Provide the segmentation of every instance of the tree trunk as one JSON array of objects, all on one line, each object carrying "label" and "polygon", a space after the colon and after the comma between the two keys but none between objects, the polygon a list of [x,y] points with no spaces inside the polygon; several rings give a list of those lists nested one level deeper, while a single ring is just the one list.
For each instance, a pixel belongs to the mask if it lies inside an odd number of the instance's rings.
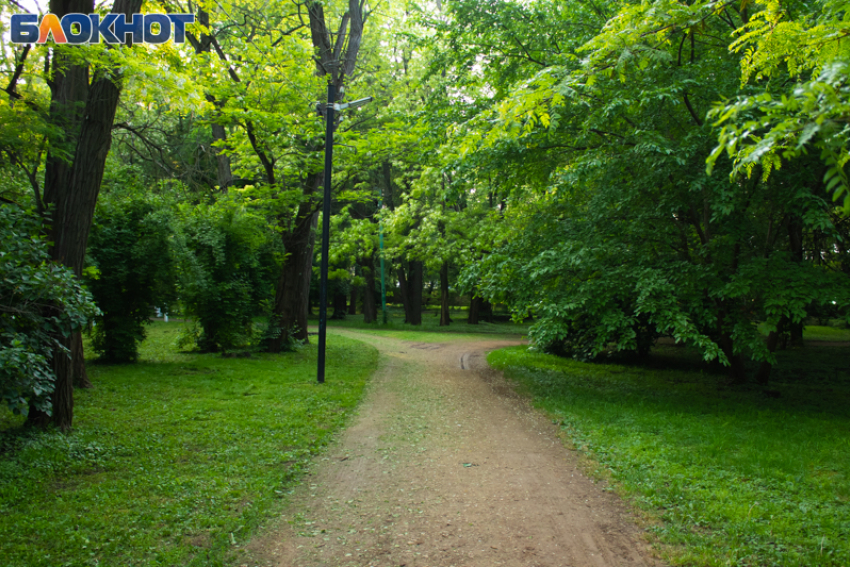
[{"label": "tree trunk", "polygon": [[[312,273],[313,249],[315,242],[315,231],[318,215],[315,198],[324,181],[323,170],[310,175],[302,190],[302,200],[299,206],[294,225],[283,237],[287,254],[278,284],[271,323],[283,331],[269,342],[268,351],[279,352],[288,336],[307,341],[307,315],[309,307],[309,290]],[[363,28],[362,12],[358,0],[349,0],[349,10],[342,18],[334,46],[330,43],[332,35],[326,24],[322,2],[312,1],[307,2],[307,7],[312,43],[317,52],[315,60],[317,76],[324,76],[329,73],[338,93],[345,77],[353,74],[360,46]],[[258,146],[252,142],[258,156],[264,163],[269,184],[275,184],[273,164],[264,153],[256,150]],[[255,136],[251,129],[246,129],[250,139]],[[346,32],[350,24],[350,32]]]},{"label": "tree trunk", "polygon": [[489,323],[493,323],[493,304],[487,300],[482,298],[479,310],[479,318]]},{"label": "tree trunk", "polygon": [[363,308],[364,322],[371,323],[377,321],[377,307],[375,299],[375,281],[374,258],[374,253],[366,259],[366,263],[361,265],[363,274],[366,281],[364,288],[363,301]]},{"label": "tree trunk", "polygon": [[346,317],[346,308],[347,306],[345,293],[337,292],[333,294],[332,305],[333,310],[331,319],[338,320],[344,320]]},{"label": "tree trunk", "polygon": [[[83,115],[83,108],[88,96],[89,82],[89,70],[87,66],[74,65],[69,54],[59,50],[52,50],[51,59],[52,77],[50,77],[51,99],[49,112],[50,122],[60,130],[61,134],[55,139],[51,139],[51,145],[60,148],[73,155]],[[56,204],[61,198],[60,193],[66,189],[73,166],[71,162],[49,149],[46,159],[43,197],[46,204]],[[94,8],[94,0],[50,0],[49,11],[61,19],[65,15],[71,13],[91,13]]]},{"label": "tree trunk", "polygon": [[470,304],[468,319],[468,324],[477,324],[482,320],[488,322],[492,322],[493,310],[491,303],[485,299],[479,296],[473,295]]},{"label": "tree trunk", "polygon": [[[226,193],[233,180],[230,157],[224,153],[224,149],[220,144],[216,144],[212,148],[216,158],[217,172],[217,181],[221,192]],[[226,143],[227,138],[225,129],[221,124],[213,123],[211,127],[214,142]],[[215,104],[216,108],[223,106],[217,102]]]},{"label": "tree trunk", "polygon": [[[763,361],[760,365],[756,375],[756,381],[761,385],[767,385],[772,368],[771,362]],[[772,353],[776,351],[779,341],[780,333],[780,329],[770,332],[767,339],[767,345],[768,351]]]},{"label": "tree trunk", "polygon": [[[315,230],[318,219],[318,212],[306,198],[308,192],[305,188],[305,201],[301,202],[295,224],[291,231],[283,235],[283,241],[287,253],[278,282],[272,317],[272,323],[280,332],[268,342],[268,351],[274,353],[279,352],[290,337],[300,340],[307,340],[307,317],[309,305],[309,291],[312,274],[313,252],[315,241]],[[315,193],[321,178],[321,173],[313,175],[312,186]]]},{"label": "tree trunk", "polygon": [[72,359],[74,363],[73,374],[73,384],[75,389],[88,389],[93,388],[93,384],[89,380],[85,364],[83,343],[82,342],[82,333],[78,331],[72,335]]},{"label": "tree trunk", "polygon": [[743,384],[746,380],[746,374],[743,359],[740,353],[734,353],[734,342],[729,332],[722,331],[718,342],[721,349],[725,355],[729,363],[728,370],[728,375],[732,384]]},{"label": "tree trunk", "polygon": [[[213,141],[212,150],[215,156],[217,169],[217,180],[219,188],[222,192],[226,192],[233,179],[230,158],[216,142],[225,143],[227,138],[225,128],[220,124],[214,122],[210,125]],[[195,48],[196,53],[210,53],[212,45],[212,37],[207,34],[202,34],[199,41],[192,41],[192,37],[189,33],[190,40]],[[197,13],[198,23],[209,28],[209,13],[200,8]],[[212,94],[206,93],[206,99],[215,107],[215,112],[218,116],[224,104],[216,99]]]},{"label": "tree trunk", "polygon": [[[62,145],[71,145],[72,162],[68,163],[54,155],[49,155],[45,173],[44,205],[52,205],[52,217],[49,238],[52,243],[51,256],[53,260],[72,269],[77,276],[81,275],[88,236],[111,142],[111,134],[121,89],[113,81],[119,70],[102,70],[89,87],[87,68],[69,64],[63,56],[57,55],[53,62],[54,73],[51,94],[51,117],[63,130]],[[70,336],[62,341],[74,358],[57,349],[53,354],[53,365],[56,376],[51,420],[60,430],[67,431],[73,426],[73,400],[74,368],[84,368],[82,348],[75,349]],[[69,0],[51,0],[49,10],[60,18],[66,14],[76,12],[89,13],[94,11],[93,1]],[[112,12],[126,14],[139,12],[143,0],[116,0]],[[40,420],[41,416],[35,415],[32,420]],[[78,110],[85,103],[83,111]]]},{"label": "tree trunk", "polygon": [[[73,409],[74,405],[73,388],[74,379],[73,375],[74,361],[67,355],[54,352],[53,361],[53,369],[56,376],[56,380],[52,397],[52,421],[61,431],[69,431],[73,423]],[[72,349],[71,338],[64,338],[61,342],[67,348]]]},{"label": "tree trunk", "polygon": [[410,307],[410,312],[408,318],[408,323],[415,325],[422,325],[422,305],[424,281],[423,282],[424,270],[424,266],[422,261],[415,261],[413,260],[409,262],[408,285],[408,300]]},{"label": "tree trunk", "polygon": [[448,262],[444,262],[441,267],[440,274],[441,309],[440,314],[440,326],[448,326],[451,322],[449,307],[449,289],[448,272],[449,266]]},{"label": "tree trunk", "polygon": [[479,314],[481,306],[483,299],[479,296],[475,295],[475,292],[473,292],[470,303],[468,314],[467,323],[476,325],[479,324]]},{"label": "tree trunk", "polygon": [[405,315],[404,323],[409,323],[411,316],[410,296],[409,291],[409,285],[404,266],[404,261],[397,270],[399,282],[399,290]]},{"label": "tree trunk", "polygon": [[[801,218],[797,216],[791,216],[788,227],[789,235],[789,241],[792,260],[797,263],[802,263],[804,255],[803,246],[803,222]],[[790,333],[790,347],[803,347],[803,320],[796,322],[790,321],[788,326]]]}]

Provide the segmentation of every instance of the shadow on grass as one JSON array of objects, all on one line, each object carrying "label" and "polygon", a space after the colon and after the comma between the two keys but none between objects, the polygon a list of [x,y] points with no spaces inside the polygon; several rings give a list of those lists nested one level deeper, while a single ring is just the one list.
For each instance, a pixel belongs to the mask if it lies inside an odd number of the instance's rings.
[{"label": "shadow on grass", "polygon": [[850,372],[844,371],[850,358],[850,348],[814,347],[783,352],[771,387],[780,397],[769,396],[757,386],[727,387],[725,376],[702,363],[697,353],[674,347],[662,347],[640,365],[611,360],[604,363],[582,363],[512,348],[492,353],[488,359],[510,377],[567,431],[577,448],[588,453],[636,502],[663,521],[656,529],[664,541],[681,547],[671,555],[679,565],[772,565],[797,566],[850,564],[850,549],[845,536],[850,517],[850,457],[846,436],[850,421]]},{"label": "shadow on grass", "polygon": [[[837,416],[850,417],[850,348],[826,346],[814,346],[777,352],[778,364],[772,369],[770,382],[766,387],[752,382],[736,385],[729,384],[725,367],[719,364],[705,361],[692,349],[673,346],[660,346],[643,359],[626,356],[613,356],[606,361],[586,363],[586,368],[598,368],[609,375],[628,374],[632,388],[647,395],[678,398],[682,408],[699,408],[713,400],[721,400],[728,403],[789,412],[829,413]],[[756,364],[750,363],[747,368],[751,375],[755,374]],[[635,380],[636,375],[644,376],[643,380]],[[679,385],[691,385],[680,389]]]}]

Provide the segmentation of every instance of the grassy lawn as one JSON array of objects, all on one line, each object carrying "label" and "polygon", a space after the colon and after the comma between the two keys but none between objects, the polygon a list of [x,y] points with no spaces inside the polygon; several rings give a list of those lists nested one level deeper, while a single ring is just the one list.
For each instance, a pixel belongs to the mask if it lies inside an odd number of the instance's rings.
[{"label": "grassy lawn", "polygon": [[[530,324],[523,323],[517,324],[510,322],[489,323],[482,320],[476,325],[467,324],[467,310],[455,309],[451,311],[452,322],[449,326],[439,327],[439,311],[429,310],[423,314],[422,325],[416,326],[404,323],[403,309],[395,308],[390,309],[387,325],[382,324],[382,317],[379,305],[378,322],[370,324],[364,323],[362,314],[350,315],[344,320],[328,320],[328,328],[354,329],[378,336],[398,336],[399,331],[405,332],[404,339],[418,341],[480,339],[483,334],[497,339],[501,337],[514,338],[518,335],[526,335]],[[310,325],[318,325],[318,315],[310,319]],[[436,334],[450,334],[450,337],[441,338]]]},{"label": "grassy lawn", "polygon": [[[844,329],[830,326],[812,325],[807,325],[804,329],[803,337],[805,341],[849,342],[850,342],[850,329]],[[759,325],[759,330],[765,337],[768,333],[766,325],[763,323]]]},{"label": "grassy lawn", "polygon": [[804,340],[831,341],[850,341],[850,329],[843,329],[825,326],[807,326],[804,330]]},{"label": "grassy lawn", "polygon": [[850,566],[850,348],[822,346],[780,353],[781,364],[767,393],[757,388],[730,389],[722,386],[724,377],[703,366],[685,348],[663,347],[644,365],[580,363],[515,347],[493,352],[488,359],[493,366],[500,368],[565,430],[579,451],[584,451],[619,491],[646,511],[651,529],[663,544],[665,559],[675,565],[710,566]]},{"label": "grassy lawn", "polygon": [[376,349],[345,338],[329,335],[327,381],[322,387],[315,384],[316,346],[281,355],[256,354],[244,359],[177,352],[173,344],[180,323],[154,323],[142,350],[140,363],[120,366],[89,365],[94,390],[76,392],[74,434],[23,432],[19,427],[22,420],[4,409],[0,416],[0,563],[5,567],[223,565],[234,559],[239,547],[281,506],[281,501],[309,463],[348,419],[361,397],[366,383],[378,362]]}]

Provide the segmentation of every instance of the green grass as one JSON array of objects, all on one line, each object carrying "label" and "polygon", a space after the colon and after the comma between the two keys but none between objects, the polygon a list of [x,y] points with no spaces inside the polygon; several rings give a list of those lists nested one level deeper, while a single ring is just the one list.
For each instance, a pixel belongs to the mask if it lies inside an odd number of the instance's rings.
[{"label": "green grass", "polygon": [[218,356],[180,353],[172,346],[180,323],[153,323],[137,364],[117,366],[90,364],[89,371],[95,389],[77,392],[73,434],[26,432],[18,427],[21,420],[4,410],[0,417],[0,562],[4,567],[225,565],[232,561],[236,550],[282,505],[282,500],[316,455],[348,419],[362,395],[367,380],[377,365],[376,349],[343,337],[329,335],[326,384],[315,385],[315,345],[282,355],[256,354],[246,359],[225,359]]},{"label": "green grass", "polygon": [[652,530],[664,545],[666,560],[675,565],[706,566],[850,566],[850,348],[818,347],[780,353],[780,366],[768,393],[754,387],[731,389],[722,386],[724,377],[703,366],[684,348],[662,347],[652,362],[642,365],[581,363],[514,347],[493,352],[487,359],[514,381],[569,434],[577,449],[587,454],[614,486],[648,513]]},{"label": "green grass", "polygon": [[[804,340],[811,341],[818,341],[841,342],[850,341],[850,329],[829,326],[817,325],[807,325],[804,329],[803,336]],[[761,333],[765,336],[768,334],[765,323],[761,323],[758,328]]]},{"label": "green grass", "polygon": [[[378,322],[370,324],[364,323],[362,314],[350,315],[344,320],[328,320],[328,328],[354,329],[378,336],[393,337],[400,337],[399,331],[404,332],[404,339],[424,342],[438,340],[480,340],[482,334],[494,338],[513,338],[527,334],[529,324],[507,322],[489,323],[482,320],[476,325],[471,325],[466,322],[468,313],[464,310],[456,309],[451,311],[452,322],[449,326],[439,327],[438,310],[435,314],[433,309],[423,313],[422,325],[416,326],[404,323],[404,314],[402,310],[393,308],[389,310],[388,324],[383,325],[379,305]],[[318,317],[311,318],[311,325],[318,325]],[[450,337],[439,337],[448,333]]]},{"label": "green grass", "polygon": [[822,326],[813,326],[806,326],[803,335],[805,340],[828,341],[850,341],[850,329],[842,329],[834,327]]}]

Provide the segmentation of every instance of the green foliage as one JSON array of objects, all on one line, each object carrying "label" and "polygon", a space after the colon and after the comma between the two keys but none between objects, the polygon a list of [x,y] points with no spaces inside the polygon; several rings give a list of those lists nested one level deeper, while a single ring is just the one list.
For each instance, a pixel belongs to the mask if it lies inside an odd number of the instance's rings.
[{"label": "green foliage", "polygon": [[302,479],[309,466],[351,417],[378,362],[378,352],[370,346],[331,334],[328,339],[326,384],[315,384],[316,349],[312,345],[284,355],[255,354],[248,359],[176,352],[173,342],[181,323],[154,322],[140,348],[139,362],[132,365],[93,365],[88,370],[98,389],[76,392],[75,430],[67,435],[18,429],[21,420],[4,409],[0,414],[0,526],[0,553],[4,567],[54,567],[58,565],[90,565],[220,567],[237,564],[241,548],[279,515],[290,490]]},{"label": "green foliage", "polygon": [[[831,185],[819,183],[818,159],[800,154],[781,176],[768,175],[774,165],[762,162],[752,179],[737,174],[739,164],[724,157],[714,162],[721,175],[707,176],[703,169],[720,133],[706,117],[714,101],[759,94],[759,87],[739,84],[741,60],[722,39],[749,22],[746,4],[667,0],[604,3],[602,7],[568,0],[521,6],[517,3],[452,3],[448,22],[436,28],[449,44],[482,45],[477,61],[475,47],[442,54],[441,61],[480,89],[470,115],[457,120],[444,147],[442,172],[471,195],[501,202],[498,215],[481,216],[482,252],[461,276],[462,283],[493,301],[506,302],[518,317],[537,316],[530,335],[540,347],[588,359],[613,349],[645,353],[657,335],[667,335],[698,348],[705,358],[729,364],[734,379],[741,379],[741,357],[774,361],[756,326],[765,320],[774,329],[784,321],[801,321],[814,306],[831,305],[844,316],[848,316],[847,227],[830,202]],[[537,10],[563,15],[576,32],[569,37],[534,14]],[[485,31],[478,22],[500,22],[519,13],[524,17]],[[550,38],[547,50],[540,45],[540,33]],[[827,175],[841,176],[839,162]],[[486,92],[501,77],[497,92]]]},{"label": "green foliage", "polygon": [[724,150],[735,162],[730,175],[752,174],[758,164],[765,178],[785,162],[796,160],[813,148],[818,150],[823,167],[818,173],[827,192],[837,201],[843,197],[843,211],[850,214],[850,184],[846,168],[850,155],[850,131],[846,119],[850,106],[850,85],[847,80],[850,63],[850,49],[845,39],[850,29],[850,5],[844,0],[820,0],[809,2],[780,2],[776,0],[757,0],[751,4],[761,9],[736,31],[738,38],[729,46],[734,52],[741,52],[741,81],[756,88],[716,106],[710,114],[721,127],[718,145],[707,161],[710,171]]},{"label": "green foliage", "polygon": [[175,228],[171,212],[164,204],[138,197],[129,199],[107,196],[98,206],[88,244],[88,256],[92,269],[86,283],[102,313],[96,320],[92,340],[94,349],[104,360],[118,362],[135,361],[138,355],[138,346],[145,337],[145,326],[149,323],[154,307],[166,308],[175,301],[176,268],[171,242]]},{"label": "green foliage", "polygon": [[196,321],[199,328],[191,333],[196,346],[204,352],[222,352],[246,345],[255,337],[254,318],[268,311],[269,303],[274,296],[280,264],[283,252],[274,233],[270,231],[262,218],[254,215],[236,201],[224,199],[214,204],[182,208],[181,236],[178,243],[180,262],[180,299],[186,313]]},{"label": "green foliage", "polygon": [[14,205],[2,204],[0,208],[0,390],[4,404],[16,413],[27,413],[29,404],[42,412],[51,413],[50,395],[54,388],[55,376],[52,367],[53,350],[68,353],[60,341],[82,327],[98,312],[89,293],[82,288],[73,273],[68,269],[50,261],[47,250],[48,244],[42,235],[43,227],[41,220],[34,212],[23,210]]},{"label": "green foliage", "polygon": [[487,360],[519,385],[568,435],[576,449],[590,457],[599,475],[614,481],[615,487],[658,521],[649,528],[660,540],[666,564],[696,567],[746,566],[837,567],[850,563],[850,546],[845,535],[850,516],[850,475],[846,431],[850,393],[846,370],[847,348],[823,348],[781,353],[783,371],[770,398],[760,390],[718,388],[721,378],[700,368],[699,356],[682,348],[664,348],[645,365],[587,364],[513,347],[491,353]]}]

